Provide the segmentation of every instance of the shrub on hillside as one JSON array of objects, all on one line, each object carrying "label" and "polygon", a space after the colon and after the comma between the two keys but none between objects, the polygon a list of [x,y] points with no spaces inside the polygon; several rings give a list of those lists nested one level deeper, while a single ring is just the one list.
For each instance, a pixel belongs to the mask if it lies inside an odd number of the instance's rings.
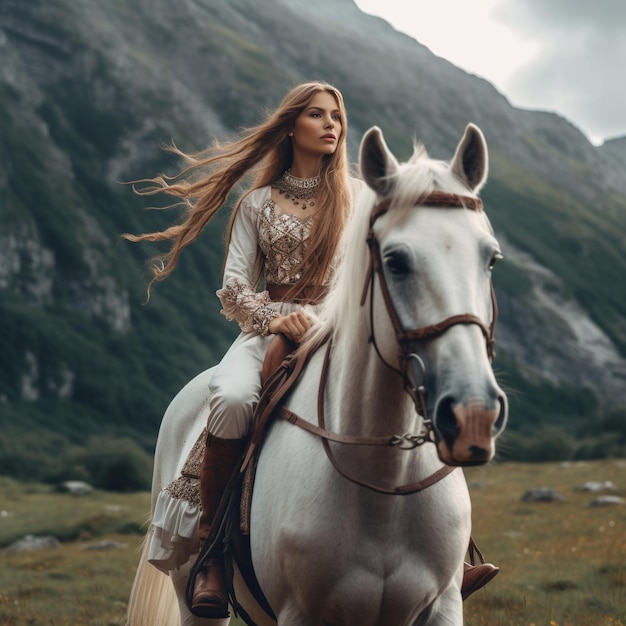
[{"label": "shrub on hillside", "polygon": [[626,410],[623,408],[618,408],[607,411],[602,421],[602,431],[607,432],[614,433],[617,438],[622,444],[626,444]]},{"label": "shrub on hillside", "polygon": [[0,434],[0,475],[7,476],[26,482],[46,482],[49,476],[60,472],[63,466],[62,457],[70,444],[64,436],[48,432],[44,437],[39,433],[25,431],[18,437],[4,437]]},{"label": "shrub on hillside", "polygon": [[548,426],[531,431],[522,432],[510,430],[506,430],[496,445],[497,455],[500,460],[528,462],[550,462],[570,460],[574,457],[576,446],[575,441],[561,430],[555,427]]},{"label": "shrub on hillside", "polygon": [[106,437],[95,437],[87,441],[85,447],[72,453],[66,460],[63,480],[84,480],[99,489],[122,492],[137,491],[150,489],[152,472],[152,458],[136,443],[129,439]]}]

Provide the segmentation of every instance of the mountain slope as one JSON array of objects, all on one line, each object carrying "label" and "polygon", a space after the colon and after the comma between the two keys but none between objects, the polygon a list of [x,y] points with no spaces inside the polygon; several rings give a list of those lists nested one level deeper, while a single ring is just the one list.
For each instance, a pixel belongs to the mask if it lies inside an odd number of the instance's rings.
[{"label": "mountain slope", "polygon": [[[361,13],[351,0],[272,0],[262,3],[251,0],[137,0],[133,3],[4,0],[0,8],[0,327],[0,472],[22,474],[32,443],[47,438],[62,452],[100,433],[131,437],[150,451],[165,405],[188,378],[217,361],[238,329],[223,320],[214,294],[221,277],[223,215],[184,256],[173,277],[154,288],[150,303],[144,305],[148,258],[156,249],[120,242],[119,233],[148,231],[170,223],[176,212],[145,212],[146,203],[121,182],[177,168],[159,144],[173,139],[186,151],[201,149],[212,140],[253,124],[295,83],[322,77],[344,92],[350,120],[349,145],[354,158],[362,132],[379,124],[394,152],[408,158],[414,137],[425,143],[433,156],[448,159],[466,124],[472,120],[484,130],[490,147],[491,175],[483,197],[506,256],[495,277],[501,310],[496,367],[513,390],[510,431],[535,434],[547,424],[567,425],[568,436],[591,441],[583,454],[613,451],[623,444],[621,412],[626,403],[626,287],[623,280],[626,201],[621,152],[592,146],[578,130],[557,115],[517,110],[487,82],[463,72],[382,21]],[[599,426],[609,423],[609,432],[598,435]]]}]

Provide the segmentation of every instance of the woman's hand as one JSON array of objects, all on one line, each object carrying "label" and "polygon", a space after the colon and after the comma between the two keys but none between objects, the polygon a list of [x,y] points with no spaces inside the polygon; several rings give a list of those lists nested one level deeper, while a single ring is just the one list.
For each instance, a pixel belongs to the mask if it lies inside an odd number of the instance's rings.
[{"label": "woman's hand", "polygon": [[270,332],[274,334],[282,333],[288,338],[294,342],[299,343],[306,332],[308,331],[312,324],[311,320],[303,310],[299,310],[284,316],[278,316],[271,320],[268,327]]}]

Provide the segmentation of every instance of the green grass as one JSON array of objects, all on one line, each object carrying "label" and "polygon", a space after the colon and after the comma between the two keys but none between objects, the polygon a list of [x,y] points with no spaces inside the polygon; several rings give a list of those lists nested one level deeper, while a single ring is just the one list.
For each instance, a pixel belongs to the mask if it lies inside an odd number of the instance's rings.
[{"label": "green grass", "polygon": [[34,551],[3,557],[2,585],[0,593],[0,623],[6,626],[46,625],[55,626],[108,626],[121,623],[138,555],[137,549],[140,539],[137,535],[111,535],[107,538],[124,543],[127,547],[109,551],[86,550],[84,541],[64,545],[61,549]]},{"label": "green grass", "polygon": [[[603,461],[566,464],[496,464],[466,471],[473,502],[473,535],[487,558],[501,567],[501,571],[491,584],[468,599],[465,605],[466,623],[471,626],[616,626],[626,624],[626,506],[588,507],[595,494],[574,489],[588,480],[611,481],[618,487],[617,495],[626,496],[626,462]],[[550,486],[564,495],[563,502],[541,503],[523,503],[520,498],[529,488]]]},{"label": "green grass", "polygon": [[[626,506],[588,507],[595,494],[574,490],[588,480],[611,481],[617,486],[616,495],[626,496],[626,461],[608,460],[567,464],[538,464],[498,463],[465,471],[473,500],[473,536],[488,559],[501,567],[501,573],[487,586],[465,601],[465,626],[624,626],[626,621]],[[0,509],[8,512],[0,515],[0,546],[26,533],[71,538],[61,548],[0,556],[0,623],[7,626],[111,626],[121,624],[138,557],[139,533],[149,506],[149,494],[116,494],[101,492],[79,498],[53,492],[48,486],[19,484],[10,479],[0,479]],[[548,485],[564,495],[562,503],[527,503],[520,500],[528,489]],[[108,551],[85,550],[88,544],[105,538],[124,543],[127,547]],[[232,626],[244,625],[233,618]]]},{"label": "green grass", "polygon": [[[53,535],[63,542],[61,548],[0,555],[0,623],[4,626],[108,626],[121,623],[139,555],[138,549],[150,506],[149,493],[119,494],[96,491],[89,496],[79,497],[54,492],[50,487],[33,484],[22,484],[0,477],[0,545],[4,546],[29,533],[38,536]],[[105,539],[114,541],[126,547],[110,550],[87,549],[89,545]]]}]

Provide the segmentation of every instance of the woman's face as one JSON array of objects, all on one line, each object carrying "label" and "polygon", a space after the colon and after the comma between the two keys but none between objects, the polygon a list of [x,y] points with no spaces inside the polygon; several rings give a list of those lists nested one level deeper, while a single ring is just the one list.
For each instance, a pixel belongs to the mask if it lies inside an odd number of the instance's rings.
[{"label": "woman's face", "polygon": [[334,154],[343,130],[342,127],[340,110],[334,96],[330,92],[322,91],[316,94],[296,119],[293,130],[293,139],[294,151],[317,155]]}]

